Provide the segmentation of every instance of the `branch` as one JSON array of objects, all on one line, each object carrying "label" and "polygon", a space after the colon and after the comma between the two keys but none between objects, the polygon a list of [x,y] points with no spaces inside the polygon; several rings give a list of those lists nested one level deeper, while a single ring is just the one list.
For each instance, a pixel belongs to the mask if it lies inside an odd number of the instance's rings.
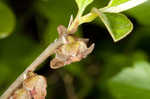
[{"label": "branch", "polygon": [[68,97],[68,99],[78,99],[76,93],[75,95],[73,84],[73,80],[72,82],[73,78],[71,76],[66,74],[63,79],[64,81],[65,86]]},{"label": "branch", "polygon": [[22,83],[25,78],[27,73],[30,71],[35,71],[36,68],[43,62],[51,55],[53,54],[56,48],[62,44],[62,39],[61,38],[57,40],[53,43],[48,46],[40,55],[40,56],[35,59],[32,63],[32,64],[28,66],[24,72],[16,79],[4,93],[0,98],[1,99],[8,99],[11,95]]}]

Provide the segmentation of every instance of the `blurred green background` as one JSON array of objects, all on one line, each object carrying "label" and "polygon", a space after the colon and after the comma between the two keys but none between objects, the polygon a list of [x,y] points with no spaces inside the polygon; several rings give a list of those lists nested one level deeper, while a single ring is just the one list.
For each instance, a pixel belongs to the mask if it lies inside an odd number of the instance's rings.
[{"label": "blurred green background", "polygon": [[[51,57],[44,62],[36,72],[36,73],[44,75],[47,79],[48,83],[47,94],[47,99],[68,99],[150,99],[150,32],[150,0],[147,2],[126,12],[124,12],[133,23],[134,25],[134,29],[130,35],[124,39],[119,42],[114,43],[111,37],[106,29],[99,19],[97,19],[93,22],[84,24],[80,26],[78,33],[81,36],[85,38],[90,38],[90,44],[95,43],[96,45],[95,50],[85,59],[80,62],[72,64],[60,69],[56,70],[52,70],[49,66],[49,61],[53,58]],[[0,94],[2,94],[8,87],[27,66],[46,48],[48,44],[54,41],[58,36],[56,29],[59,24],[63,24],[67,26],[71,14],[75,15],[77,11],[77,7],[74,0],[0,0]],[[94,2],[88,7],[87,12],[93,7],[98,7],[96,8],[104,7],[110,0],[94,0]]]}]

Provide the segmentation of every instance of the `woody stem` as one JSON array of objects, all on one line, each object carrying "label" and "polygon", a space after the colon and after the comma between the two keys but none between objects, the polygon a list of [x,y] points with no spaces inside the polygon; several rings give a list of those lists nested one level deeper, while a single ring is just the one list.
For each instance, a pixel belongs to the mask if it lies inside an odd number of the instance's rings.
[{"label": "woody stem", "polygon": [[24,79],[24,78],[29,71],[35,71],[38,66],[43,62],[51,55],[53,54],[57,47],[58,48],[62,43],[62,39],[61,38],[55,41],[55,42],[51,44],[37,57],[25,70],[11,85],[10,86],[4,93],[0,98],[1,99],[8,99],[12,94],[22,83]]}]

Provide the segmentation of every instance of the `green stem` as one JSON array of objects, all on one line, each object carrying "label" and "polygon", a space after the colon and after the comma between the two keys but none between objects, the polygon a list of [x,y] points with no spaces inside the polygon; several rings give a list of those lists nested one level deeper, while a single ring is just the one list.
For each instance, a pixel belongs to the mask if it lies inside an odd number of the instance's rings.
[{"label": "green stem", "polygon": [[68,29],[68,33],[72,32],[73,31],[77,30],[78,26],[84,23],[87,23],[93,21],[98,15],[95,13],[91,12],[83,16],[79,16],[79,15],[78,13],[75,19],[71,25]]},{"label": "green stem", "polygon": [[76,17],[70,26],[70,28],[69,26],[67,32],[68,30],[68,33],[78,30],[77,29],[79,25],[79,18],[80,20],[79,12]]},{"label": "green stem", "polygon": [[88,13],[89,14],[82,16],[84,17],[81,17],[79,22],[81,22],[79,24],[87,23],[93,21],[98,15],[95,13],[92,12]]}]

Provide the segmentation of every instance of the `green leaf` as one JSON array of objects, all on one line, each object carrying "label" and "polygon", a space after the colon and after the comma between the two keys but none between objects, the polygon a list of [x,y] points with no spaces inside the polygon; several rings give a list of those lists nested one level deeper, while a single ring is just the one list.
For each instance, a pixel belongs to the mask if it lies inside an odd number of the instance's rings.
[{"label": "green leaf", "polygon": [[139,5],[145,2],[146,1],[148,0],[111,0],[108,5],[107,7],[100,9],[101,11],[106,12],[117,13],[130,9]]},{"label": "green leaf", "polygon": [[134,67],[127,68],[125,69],[117,75],[112,78],[113,79],[110,79],[108,83],[109,89],[112,94],[112,95],[116,97],[116,99],[149,99],[150,97],[150,85],[149,87],[150,81],[150,64],[146,62],[142,62],[144,61],[140,62],[137,62],[134,66]]},{"label": "green leaf", "polygon": [[144,25],[145,27],[145,25],[149,26],[150,25],[150,21],[146,21],[149,20],[150,16],[150,13],[143,13],[145,12],[149,12],[150,6],[150,0],[147,1],[147,2],[143,4],[138,7],[136,7],[132,9],[127,11],[127,14],[133,17],[140,25]]},{"label": "green leaf", "polygon": [[0,39],[4,38],[10,35],[12,32],[14,28],[15,24],[15,19],[13,14],[11,10],[4,4],[0,2]]},{"label": "green leaf", "polygon": [[131,22],[126,16],[122,14],[112,13],[103,13],[98,10],[99,9],[94,8],[93,11],[98,14],[101,19],[107,28],[110,34],[115,42],[120,40],[126,36],[131,32],[133,28],[133,24]]},{"label": "green leaf", "polygon": [[94,1],[92,0],[76,0],[77,6],[78,4],[79,12],[80,17],[83,13],[86,7]]}]

